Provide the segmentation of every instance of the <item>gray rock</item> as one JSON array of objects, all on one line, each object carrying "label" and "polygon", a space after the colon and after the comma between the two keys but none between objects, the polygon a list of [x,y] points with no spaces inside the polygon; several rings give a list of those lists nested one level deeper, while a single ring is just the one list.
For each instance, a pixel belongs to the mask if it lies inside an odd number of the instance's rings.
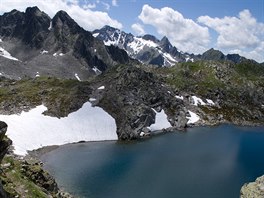
[{"label": "gray rock", "polygon": [[240,192],[240,198],[263,198],[264,196],[264,176],[260,176],[262,177],[257,178],[255,182],[251,182],[243,185]]}]

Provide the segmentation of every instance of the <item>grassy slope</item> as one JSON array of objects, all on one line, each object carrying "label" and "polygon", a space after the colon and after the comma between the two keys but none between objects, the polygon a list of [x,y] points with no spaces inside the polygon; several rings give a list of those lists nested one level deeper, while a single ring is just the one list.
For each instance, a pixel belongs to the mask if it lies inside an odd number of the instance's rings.
[{"label": "grassy slope", "polygon": [[10,165],[8,168],[4,168],[4,173],[0,176],[2,180],[4,183],[4,187],[7,192],[12,196],[10,197],[14,197],[17,195],[22,195],[29,198],[37,198],[35,197],[42,198],[46,198],[49,196],[48,195],[44,193],[42,189],[36,185],[31,181],[24,175],[21,173],[22,165],[20,161],[13,158],[15,157],[11,156],[7,156],[3,158],[2,164],[6,164],[10,163]]},{"label": "grassy slope", "polygon": [[55,116],[61,117],[66,115],[70,112],[74,111],[81,107],[81,105],[90,98],[88,96],[90,92],[89,82],[80,82],[76,80],[66,79],[59,79],[48,77],[40,77],[33,79],[23,79],[19,81],[14,81],[3,79],[0,81],[1,85],[0,90],[0,106],[6,111],[12,113],[17,107],[21,108],[30,106],[30,107],[39,105],[43,103],[49,108],[49,113]]},{"label": "grassy slope", "polygon": [[264,115],[264,111],[261,107],[261,102],[263,101],[264,79],[264,68],[263,66],[246,62],[239,64],[233,64],[228,62],[198,61],[200,62],[188,63],[181,63],[169,68],[160,68],[152,70],[153,72],[157,72],[160,77],[164,79],[165,83],[181,93],[191,93],[206,98],[216,100],[219,94],[221,95],[221,108],[211,107],[209,108],[205,106],[201,108],[207,113],[213,115],[219,114],[223,115],[226,120],[233,121],[233,118],[243,118],[247,121],[254,122],[264,122],[263,118],[260,118],[248,115],[248,109],[254,111],[261,111]]}]

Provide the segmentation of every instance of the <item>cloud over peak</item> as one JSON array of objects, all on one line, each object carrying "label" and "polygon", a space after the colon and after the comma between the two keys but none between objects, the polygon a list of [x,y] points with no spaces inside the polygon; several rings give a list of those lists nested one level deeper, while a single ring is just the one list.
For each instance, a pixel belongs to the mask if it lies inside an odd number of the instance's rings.
[{"label": "cloud over peak", "polygon": [[201,16],[198,18],[198,22],[205,25],[214,30],[218,33],[217,43],[216,44],[218,47],[231,52],[236,52],[249,58],[254,59],[258,61],[264,61],[264,49],[263,45],[264,41],[264,23],[258,22],[252,15],[249,10],[245,9],[239,13],[237,17],[226,16],[222,18],[213,18],[209,16]]},{"label": "cloud over peak", "polygon": [[145,33],[145,31],[142,25],[138,23],[135,23],[134,25],[133,23],[131,27],[134,32],[138,35],[144,35]]},{"label": "cloud over peak", "polygon": [[141,14],[139,15],[139,19],[145,24],[151,25],[156,28],[158,33],[163,36],[167,36],[174,45],[181,50],[190,52],[199,53],[202,51],[206,50],[207,46],[210,41],[210,38],[208,28],[200,25],[194,22],[193,20],[185,18],[181,13],[168,7],[166,7],[159,9],[153,8],[148,5],[143,5]]}]

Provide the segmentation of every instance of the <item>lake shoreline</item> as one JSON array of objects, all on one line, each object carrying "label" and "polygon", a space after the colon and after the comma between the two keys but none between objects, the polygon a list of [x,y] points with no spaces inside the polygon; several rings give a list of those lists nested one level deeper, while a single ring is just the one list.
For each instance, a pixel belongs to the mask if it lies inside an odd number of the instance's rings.
[{"label": "lake shoreline", "polygon": [[[34,155],[39,158],[44,155],[50,155],[50,152],[53,151],[57,153],[61,152],[58,150],[70,149],[76,147],[83,147],[87,146],[92,148],[94,143],[96,145],[102,145],[102,142],[86,142],[80,141],[82,142],[68,144],[60,146],[56,146],[39,149],[42,151],[40,152],[35,152]],[[153,135],[149,137],[145,137],[138,140],[132,141],[114,141],[118,146],[120,142],[122,147],[123,146],[127,147],[127,145],[131,145],[132,142],[132,147],[134,147],[133,144],[138,144],[140,145],[143,140],[143,144],[147,144],[153,140],[158,142],[160,138],[160,136],[162,140],[164,138],[163,134],[173,134],[173,132],[164,131],[160,131],[160,132]],[[222,125],[223,124],[215,126],[202,126],[201,130],[202,129],[206,129],[207,130],[216,128],[215,129],[217,130],[218,126],[226,128],[224,127],[240,128],[240,127],[244,128],[244,126],[230,125],[228,124]],[[190,135],[191,135],[197,132],[192,131],[197,129],[195,128],[200,128],[198,127],[194,127],[190,128],[187,128],[187,135],[188,134],[190,130]],[[176,134],[185,134],[186,132],[179,131],[178,130]],[[245,126],[245,127],[250,129],[254,129],[254,127],[252,126]],[[109,141],[103,141],[105,142],[109,142],[106,144],[112,144],[113,141]],[[244,183],[243,184],[240,185],[240,189],[242,187]],[[150,138],[152,137],[156,137],[157,135],[157,138]],[[146,142],[145,141],[145,140],[151,140]],[[239,136],[240,133],[236,134]],[[251,181],[247,181],[246,183],[250,182]],[[251,133],[249,132],[244,132],[247,133]],[[256,176],[259,177],[260,175]],[[138,146],[134,146],[137,147],[139,147]],[[62,188],[65,189],[65,188],[66,187]],[[236,193],[239,194],[239,193],[240,192]],[[93,144],[89,144],[90,143],[91,143]]]}]

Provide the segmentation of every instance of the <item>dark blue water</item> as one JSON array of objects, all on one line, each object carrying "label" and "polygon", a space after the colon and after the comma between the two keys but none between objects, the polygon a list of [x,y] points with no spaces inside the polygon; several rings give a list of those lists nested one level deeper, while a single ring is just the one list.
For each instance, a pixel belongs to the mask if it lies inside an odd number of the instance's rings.
[{"label": "dark blue water", "polygon": [[143,141],[134,142],[129,144],[114,142],[86,143],[63,146],[58,149],[44,155],[42,159],[45,163],[45,168],[49,170],[57,180],[60,186],[67,191],[79,197],[98,198],[201,198],[235,198],[239,197],[240,188],[246,182],[253,181],[259,176],[264,174],[264,128],[246,128],[227,125],[212,128],[206,127],[188,129],[187,133],[176,132],[163,135]]}]

